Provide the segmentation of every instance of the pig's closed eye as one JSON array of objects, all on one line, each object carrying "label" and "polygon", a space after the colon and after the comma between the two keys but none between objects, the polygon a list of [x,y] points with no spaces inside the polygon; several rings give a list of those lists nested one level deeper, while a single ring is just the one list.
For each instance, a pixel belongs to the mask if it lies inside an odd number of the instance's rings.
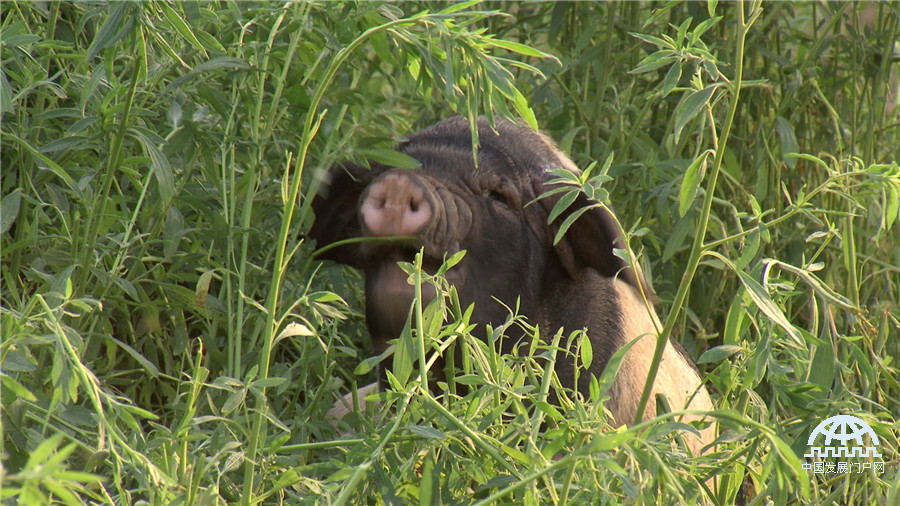
[{"label": "pig's closed eye", "polygon": [[521,207],[520,200],[516,187],[504,176],[492,175],[481,182],[481,188],[484,196],[496,202],[509,209],[517,209]]},{"label": "pig's closed eye", "polygon": [[488,195],[491,199],[496,201],[506,206],[510,206],[509,200],[506,194],[498,189],[490,190]]}]

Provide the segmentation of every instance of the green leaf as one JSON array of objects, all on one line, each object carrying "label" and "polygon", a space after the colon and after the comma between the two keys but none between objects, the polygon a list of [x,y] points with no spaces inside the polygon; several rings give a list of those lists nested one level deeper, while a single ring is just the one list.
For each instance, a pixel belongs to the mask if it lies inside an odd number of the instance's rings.
[{"label": "green leaf", "polygon": [[265,378],[253,381],[250,385],[250,387],[263,388],[269,388],[276,387],[286,382],[288,379],[281,377],[271,377],[269,378]]},{"label": "green leaf", "polygon": [[593,360],[593,355],[592,344],[586,333],[581,333],[580,346],[581,355],[581,359],[582,365],[585,370],[589,369],[590,366]]},{"label": "green leaf", "polygon": [[162,10],[163,14],[170,23],[175,29],[179,33],[192,45],[205,56],[208,56],[205,48],[197,38],[187,23],[179,16],[177,12],[166,3],[161,2],[157,4]]},{"label": "green leaf", "polygon": [[801,335],[787,319],[783,312],[775,303],[767,291],[761,284],[748,274],[743,271],[738,269],[730,260],[715,252],[709,252],[705,254],[718,258],[737,274],[747,292],[756,306],[774,323],[784,329],[794,342],[798,346],[803,344],[803,339]]},{"label": "green leaf", "polygon": [[876,375],[871,357],[869,356],[868,347],[865,351],[862,347],[858,346],[865,343],[857,342],[849,342],[847,346],[848,346],[854,358],[859,371],[864,379],[871,384],[876,383]]},{"label": "green leaf", "polygon": [[124,410],[129,413],[135,414],[139,416],[148,420],[158,420],[159,416],[149,411],[134,405],[126,404],[122,404],[121,407]]},{"label": "green leaf", "polygon": [[12,372],[34,372],[37,368],[37,363],[35,359],[15,349],[8,349],[5,354],[0,365],[0,374]]},{"label": "green leaf", "polygon": [[62,138],[56,139],[45,144],[39,148],[39,151],[43,153],[49,153],[73,149],[87,142],[88,138],[84,136],[72,135]]},{"label": "green leaf", "polygon": [[665,66],[678,60],[678,56],[669,50],[660,50],[644,58],[636,67],[629,71],[630,74],[639,74],[649,72]]},{"label": "green leaf", "polygon": [[183,216],[177,206],[169,206],[166,211],[163,233],[163,249],[165,258],[170,259],[176,254],[181,243],[182,237],[188,232],[185,228]]},{"label": "green leaf", "polygon": [[[89,473],[77,471],[58,471],[53,474],[55,478],[62,481],[71,481],[85,483],[96,482],[100,482],[104,480],[104,477]],[[84,504],[84,502],[80,501],[75,504]]]},{"label": "green leaf", "polygon": [[141,354],[129,345],[111,336],[108,337],[139,363],[143,366],[146,371],[155,379],[159,377],[159,372],[156,366]]},{"label": "green leaf", "polygon": [[596,432],[593,437],[589,446],[591,453],[600,452],[606,452],[620,447],[625,443],[635,437],[635,435],[632,431],[626,430],[627,431],[609,433],[601,432]]},{"label": "green leaf", "polygon": [[900,193],[895,185],[889,183],[885,195],[885,199],[886,203],[884,207],[884,230],[889,231],[900,213]]},{"label": "green leaf", "polygon": [[453,49],[450,40],[448,39],[444,41],[444,52],[448,55],[445,59],[443,71],[444,75],[443,79],[444,83],[444,93],[448,96],[453,96],[453,92],[456,81],[453,65],[453,58],[448,57],[453,54]]},{"label": "green leaf", "polygon": [[241,388],[234,391],[226,400],[222,408],[222,414],[227,415],[235,411],[243,403],[246,398],[247,389]]},{"label": "green leaf", "polygon": [[289,337],[308,337],[315,336],[315,333],[307,325],[296,322],[291,322],[282,330],[276,338],[276,342]]},{"label": "green leaf", "polygon": [[394,347],[390,345],[384,354],[367,358],[361,361],[354,370],[353,374],[358,376],[367,374],[373,370],[387,356],[385,355],[389,352],[393,353]]},{"label": "green leaf", "polygon": [[554,246],[557,245],[570,226],[583,214],[594,207],[599,207],[596,205],[592,205],[583,207],[577,210],[568,216],[561,225],[555,236],[553,243]]},{"label": "green leaf", "polygon": [[513,87],[514,99],[514,105],[517,111],[531,128],[534,130],[538,130],[538,124],[534,113],[527,100],[521,92],[517,88]]},{"label": "green leaf", "polygon": [[561,151],[565,153],[571,152],[575,136],[582,130],[586,129],[585,125],[580,125],[570,129],[567,132],[559,141],[558,145]]},{"label": "green leaf", "polygon": [[662,254],[661,261],[665,263],[673,257],[682,247],[689,233],[694,228],[695,217],[694,213],[688,212],[686,215],[681,217],[676,223],[669,236]]},{"label": "green leaf", "polygon": [[221,56],[209,60],[197,66],[193,69],[192,74],[197,74],[213,70],[230,69],[228,70],[239,69],[247,69],[252,68],[244,61],[237,58],[225,56]]},{"label": "green leaf", "polygon": [[745,302],[749,303],[749,297],[745,291],[741,291],[739,295],[734,297],[728,311],[723,332],[723,343],[726,345],[737,345],[740,341],[740,336],[749,324],[745,307]]},{"label": "green leaf", "polygon": [[457,265],[463,258],[468,250],[460,250],[452,255],[448,258],[445,257],[445,260],[439,268],[436,274],[437,276],[441,276],[445,275],[447,271]]},{"label": "green leaf", "polygon": [[33,470],[37,470],[38,466],[45,463],[48,460],[59,445],[63,437],[63,433],[57,433],[44,440],[33,449],[28,456],[27,462],[24,469]]},{"label": "green leaf", "polygon": [[122,20],[126,10],[130,10],[133,6],[128,2],[123,2],[117,5],[111,4],[108,6],[112,10],[115,5],[115,8],[97,33],[88,49],[87,60],[90,61],[102,51],[124,37],[129,31],[133,21],[131,18],[123,25]]},{"label": "green leaf", "polygon": [[710,100],[715,90],[716,86],[709,86],[701,90],[693,92],[678,104],[675,111],[675,126],[674,133],[675,137],[674,142],[678,143],[682,131],[685,125],[702,110],[702,109]]},{"label": "green leaf", "polygon": [[561,421],[566,418],[562,415],[557,407],[545,401],[535,401],[535,407],[543,413],[550,418],[555,421]]},{"label": "green leaf", "polygon": [[831,167],[823,160],[815,156],[803,153],[790,153],[786,156],[790,157],[802,159],[810,162],[815,164],[825,171],[827,172],[831,171]]},{"label": "green leaf", "polygon": [[54,472],[54,480],[42,480],[42,484],[57,498],[64,504],[70,506],[79,506],[84,504],[70,489],[56,480],[62,480]]},{"label": "green leaf", "polygon": [[617,376],[623,360],[633,346],[634,346],[643,339],[654,339],[654,335],[645,335],[633,340],[618,349],[607,362],[598,380],[597,397],[605,396],[612,386]]},{"label": "green leaf", "polygon": [[434,456],[430,453],[425,457],[421,467],[421,477],[419,483],[419,503],[422,505],[427,505],[434,504],[433,494],[435,481],[434,470]]},{"label": "green leaf", "polygon": [[0,115],[8,113],[12,113],[13,109],[12,94],[12,88],[8,81],[4,72],[0,72]]},{"label": "green leaf", "polygon": [[794,154],[799,152],[799,148],[794,129],[792,125],[786,119],[781,116],[777,116],[775,129],[779,137],[781,148],[782,159],[787,166],[791,169],[795,169],[797,162],[797,158],[789,155]]},{"label": "green leaf", "polygon": [[444,308],[442,298],[436,297],[427,304],[423,311],[423,327],[425,331],[425,335],[436,335],[440,333],[441,326],[444,322]]},{"label": "green leaf", "polygon": [[651,35],[634,32],[629,32],[629,36],[630,35],[643,41],[649,43],[662,49],[674,50],[675,46],[669,41],[662,38],[656,37]]},{"label": "green leaf", "polygon": [[763,260],[763,264],[771,264],[796,275],[828,302],[844,309],[853,311],[857,307],[847,297],[836,292],[820,279],[807,269],[797,267],[778,260],[768,258]]},{"label": "green leaf", "polygon": [[[3,373],[0,373],[0,380],[2,380],[2,385],[13,393],[17,398],[32,402],[37,402],[37,398],[24,386],[16,381],[11,377]],[[11,400],[5,398],[4,402],[5,404]],[[7,363],[4,360],[4,365]]]},{"label": "green leaf", "polygon": [[554,206],[550,213],[549,213],[547,221],[548,225],[553,223],[557,219],[559,215],[566,211],[578,197],[579,193],[576,189],[567,189],[567,193],[560,198]]},{"label": "green leaf", "polygon": [[211,281],[215,272],[214,270],[206,270],[200,277],[197,282],[195,289],[195,303],[198,307],[202,307],[205,305]]},{"label": "green leaf", "polygon": [[480,376],[476,375],[462,375],[454,379],[456,383],[468,386],[479,386],[486,385],[487,381]]},{"label": "green leaf", "polygon": [[413,373],[413,366],[416,354],[415,351],[415,344],[410,327],[410,321],[412,312],[410,311],[406,324],[400,336],[397,340],[393,359],[392,370],[396,379],[402,387],[406,384]]},{"label": "green leaf", "polygon": [[359,151],[362,155],[378,163],[393,167],[404,169],[415,169],[421,167],[421,162],[410,156],[395,150],[378,148],[360,149]]},{"label": "green leaf", "polygon": [[[802,469],[802,462],[785,441],[773,433],[769,439],[773,443],[773,447],[781,458],[787,463],[789,468],[796,471]],[[804,497],[809,494],[809,486],[810,481],[804,473],[800,477],[798,481],[801,496]]]},{"label": "green leaf", "polygon": [[699,23],[696,28],[692,32],[690,38],[690,45],[695,45],[702,35],[723,18],[719,17],[711,17]]},{"label": "green leaf", "polygon": [[20,34],[2,38],[2,44],[10,48],[21,48],[24,46],[29,46],[42,40],[42,36],[31,34]]},{"label": "green leaf", "polygon": [[757,227],[749,235],[746,239],[746,241],[741,250],[741,254],[736,263],[736,267],[743,270],[748,267],[759,251],[761,244],[761,235],[760,231]]},{"label": "green leaf", "polygon": [[808,381],[820,386],[826,391],[830,391],[835,381],[835,372],[837,365],[837,358],[838,354],[829,341],[821,345],[817,346],[812,359],[809,365]]},{"label": "green leaf", "polygon": [[717,363],[734,354],[742,351],[741,346],[733,345],[721,345],[716,347],[715,347],[708,350],[698,359],[697,364],[710,363]]},{"label": "green leaf", "polygon": [[0,234],[3,234],[7,232],[18,217],[20,206],[22,193],[18,189],[3,197],[0,203]]},{"label": "green leaf", "polygon": [[500,449],[519,463],[526,466],[531,466],[533,463],[533,457],[522,451],[512,447],[504,444],[500,444]]},{"label": "green leaf", "polygon": [[679,215],[683,217],[689,209],[695,198],[701,182],[705,174],[707,157],[711,152],[708,150],[702,153],[698,158],[693,161],[686,171],[682,183],[679,195]]},{"label": "green leaf", "polygon": [[75,183],[71,176],[60,166],[55,162],[29,144],[29,143],[13,134],[6,132],[1,132],[6,136],[14,140],[27,150],[34,156],[40,160],[49,169],[67,184],[72,191],[77,191]]},{"label": "green leaf", "polygon": [[668,96],[674,89],[677,85],[682,75],[682,61],[677,61],[671,66],[664,79],[661,91],[661,96],[664,97]]},{"label": "green leaf", "polygon": [[409,431],[423,438],[438,441],[443,441],[447,439],[447,435],[436,427],[425,425],[414,425],[407,428]]},{"label": "green leaf", "polygon": [[194,32],[201,45],[208,51],[215,51],[221,53],[225,53],[226,49],[222,46],[216,38],[210,34],[198,28]]},{"label": "green leaf", "polygon": [[470,7],[481,3],[481,0],[470,0],[465,2],[453,3],[448,7],[438,12],[441,14],[452,14],[469,8]]},{"label": "green leaf", "polygon": [[149,156],[151,160],[151,169],[157,182],[163,207],[168,206],[175,194],[174,174],[167,158],[151,139],[150,135],[138,128],[132,130],[134,135],[141,143]]},{"label": "green leaf", "polygon": [[684,20],[680,26],[679,26],[676,38],[676,44],[678,48],[681,48],[683,43],[687,37],[687,32],[693,20],[692,16]]},{"label": "green leaf", "polygon": [[487,44],[505,49],[509,51],[529,56],[541,58],[547,58],[549,55],[527,45],[509,41],[496,39],[488,39]]}]

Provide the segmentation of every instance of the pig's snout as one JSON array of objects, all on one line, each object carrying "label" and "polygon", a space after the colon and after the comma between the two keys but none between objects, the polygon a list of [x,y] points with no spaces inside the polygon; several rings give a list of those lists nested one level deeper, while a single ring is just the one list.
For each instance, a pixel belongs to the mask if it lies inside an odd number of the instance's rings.
[{"label": "pig's snout", "polygon": [[366,190],[360,205],[360,217],[367,233],[374,236],[415,235],[431,220],[434,212],[427,196],[428,191],[423,182],[408,174],[401,172],[388,172],[372,182]]}]

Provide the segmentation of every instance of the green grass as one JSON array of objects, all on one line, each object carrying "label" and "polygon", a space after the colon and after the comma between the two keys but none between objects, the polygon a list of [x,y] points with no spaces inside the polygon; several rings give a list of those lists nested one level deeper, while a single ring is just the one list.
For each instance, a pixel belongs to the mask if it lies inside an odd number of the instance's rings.
[{"label": "green grass", "polygon": [[[892,3],[557,3],[383,4],[225,2],[61,3],[3,2],[0,35],[2,140],[0,188],[2,443],[0,499],[18,504],[402,503],[712,503],[895,504],[900,500],[898,421],[900,414],[900,239],[897,222],[900,196],[899,9]],[[547,329],[517,357],[504,357],[470,335],[467,313],[441,281],[423,274],[423,283],[439,283],[448,296],[415,311],[410,330],[397,343],[385,406],[333,428],[324,417],[336,397],[373,380],[359,272],[316,261],[304,234],[314,220],[309,204],[327,167],[346,159],[385,158],[400,137],[451,114],[521,117],[551,135],[581,168],[608,160],[604,185],[656,294],[665,330],[694,356],[716,402],[721,439],[714,451],[688,459],[678,441],[677,413],[619,430],[608,425],[602,406],[611,370],[579,401],[541,371],[564,353],[578,353],[580,337]],[[841,412],[867,420],[880,437],[885,473],[814,474],[801,469],[809,435],[820,420]],[[461,348],[465,359],[448,387],[468,394],[435,397],[422,383],[438,349]],[[510,320],[490,333],[499,340],[509,325],[529,325],[512,310]],[[560,406],[544,402],[551,390],[562,394]]]}]

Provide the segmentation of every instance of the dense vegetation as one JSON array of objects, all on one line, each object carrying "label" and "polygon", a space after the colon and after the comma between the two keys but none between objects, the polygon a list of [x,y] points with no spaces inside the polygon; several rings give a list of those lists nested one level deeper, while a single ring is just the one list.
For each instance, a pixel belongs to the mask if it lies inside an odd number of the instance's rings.
[{"label": "dense vegetation", "polygon": [[[2,2],[0,28],[2,136],[2,308],[2,501],[12,503],[214,504],[219,503],[618,503],[771,502],[899,504],[900,294],[898,50],[900,5],[888,3],[480,3]],[[391,148],[401,136],[454,113],[520,117],[548,133],[581,167],[609,162],[603,182],[657,295],[665,330],[697,359],[718,407],[720,442],[712,452],[690,459],[673,439],[671,416],[618,431],[606,424],[602,378],[590,399],[554,406],[539,401],[552,385],[539,370],[547,361],[498,356],[459,325],[465,311],[448,298],[425,309],[399,348],[418,351],[391,356],[397,374],[383,408],[333,427],[324,418],[336,397],[373,380],[358,272],[316,261],[304,236],[314,217],[308,208],[325,168],[346,158],[393,160]],[[840,412],[867,420],[880,439],[884,472],[814,473],[801,467],[811,431],[823,418]],[[452,342],[471,357],[457,381],[475,386],[467,396],[435,396],[419,387],[417,355]]]}]

